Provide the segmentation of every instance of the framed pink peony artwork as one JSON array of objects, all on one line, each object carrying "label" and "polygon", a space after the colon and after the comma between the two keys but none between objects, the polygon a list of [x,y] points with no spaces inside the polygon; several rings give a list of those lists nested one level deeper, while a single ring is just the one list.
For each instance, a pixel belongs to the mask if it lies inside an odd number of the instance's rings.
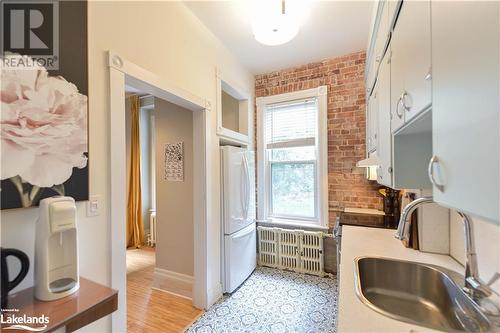
[{"label": "framed pink peony artwork", "polygon": [[1,178],[0,199],[1,209],[9,209],[36,206],[41,199],[57,195],[71,196],[77,201],[88,200],[89,190],[88,115],[88,66],[87,43],[87,3],[83,1],[17,1],[2,1],[1,8],[2,23],[1,68],[0,170]]}]

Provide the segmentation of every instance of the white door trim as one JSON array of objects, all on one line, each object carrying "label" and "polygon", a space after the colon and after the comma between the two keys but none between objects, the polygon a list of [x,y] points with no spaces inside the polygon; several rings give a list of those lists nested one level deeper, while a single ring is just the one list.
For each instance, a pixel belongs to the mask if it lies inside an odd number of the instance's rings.
[{"label": "white door trim", "polygon": [[126,225],[126,173],[125,169],[126,161],[125,126],[125,84],[129,84],[155,96],[193,111],[194,125],[194,205],[194,260],[193,305],[199,308],[207,308],[209,299],[208,272],[207,224],[208,218],[207,197],[208,179],[207,172],[211,157],[207,152],[209,148],[208,129],[210,125],[206,113],[211,107],[208,101],[189,92],[177,87],[163,78],[134,64],[112,51],[108,51],[108,59],[110,92],[110,125],[109,129],[110,137],[110,221],[111,287],[119,291],[118,298],[118,310],[112,314],[112,332],[126,332],[127,327],[126,322]]}]

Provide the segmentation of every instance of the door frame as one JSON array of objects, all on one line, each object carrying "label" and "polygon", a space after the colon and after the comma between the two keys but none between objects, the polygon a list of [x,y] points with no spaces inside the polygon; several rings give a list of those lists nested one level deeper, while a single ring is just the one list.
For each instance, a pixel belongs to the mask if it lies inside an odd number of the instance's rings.
[{"label": "door frame", "polygon": [[206,113],[211,109],[210,102],[176,86],[163,78],[134,64],[113,51],[108,51],[110,111],[110,123],[109,127],[110,139],[110,226],[109,235],[111,271],[111,287],[118,290],[118,310],[112,314],[112,331],[127,332],[126,277],[126,172],[124,167],[126,163],[125,122],[125,84],[130,85],[152,95],[193,111],[194,149],[194,168],[193,172],[194,202],[194,268],[192,300],[194,306],[198,308],[207,308],[209,300],[208,289],[208,274],[207,221],[209,221],[208,200],[208,177],[207,172],[211,157],[209,153],[209,118]]}]

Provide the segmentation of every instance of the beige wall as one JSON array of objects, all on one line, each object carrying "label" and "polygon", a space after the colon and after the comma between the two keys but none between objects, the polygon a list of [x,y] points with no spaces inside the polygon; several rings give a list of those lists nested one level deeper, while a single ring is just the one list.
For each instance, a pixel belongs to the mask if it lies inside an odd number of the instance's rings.
[{"label": "beige wall", "polygon": [[[193,112],[160,99],[156,98],[155,103],[156,151],[156,176],[157,182],[156,186],[157,202],[157,237],[156,266],[162,269],[192,276],[194,263],[193,250],[193,235],[194,231],[193,208]],[[184,182],[164,180],[164,144],[176,142],[184,142]]]},{"label": "beige wall", "polygon": [[230,95],[223,91],[222,91],[221,95],[222,103],[222,124],[224,128],[230,129],[237,132],[240,132],[239,125],[239,101]]},{"label": "beige wall", "polygon": [[[219,178],[218,139],[215,134],[216,128],[216,91],[215,68],[220,67],[231,82],[236,82],[253,95],[255,78],[243,68],[215,36],[180,2],[160,1],[153,2],[139,1],[90,1],[88,6],[89,62],[89,146],[90,194],[101,196],[101,214],[96,217],[86,217],[84,202],[77,204],[79,234],[80,274],[95,281],[109,285],[111,281],[110,248],[110,188],[109,85],[107,61],[107,50],[113,50],[128,60],[154,73],[177,86],[210,101],[213,109],[208,114],[210,124],[207,129],[210,138],[208,154],[215,157],[209,167],[209,190],[212,194],[209,202],[208,239],[209,257],[214,261],[209,263],[208,282],[210,288],[216,288],[220,281],[220,263],[219,256],[220,238],[219,201]],[[33,258],[35,221],[37,217],[37,208],[19,210],[1,211],[2,246],[19,248]],[[104,332],[110,330],[110,319],[108,317],[82,329],[88,332]],[[33,267],[26,278],[18,289],[33,286]],[[119,311],[126,311],[121,303]]]}]

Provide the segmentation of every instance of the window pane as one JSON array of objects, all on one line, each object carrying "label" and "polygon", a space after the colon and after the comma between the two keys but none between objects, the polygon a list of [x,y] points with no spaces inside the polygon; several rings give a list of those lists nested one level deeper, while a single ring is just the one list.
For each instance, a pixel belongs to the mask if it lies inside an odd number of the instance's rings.
[{"label": "window pane", "polygon": [[314,163],[273,163],[271,166],[271,187],[272,215],[307,217],[311,218],[315,217],[315,180]]},{"label": "window pane", "polygon": [[269,157],[271,161],[307,161],[316,160],[316,150],[314,146],[306,146],[304,147],[283,148],[275,149],[269,149],[270,153]]},{"label": "window pane", "polygon": [[305,99],[307,100],[292,101],[288,103],[284,103],[268,105],[265,114],[266,144],[282,142],[307,138],[315,138],[317,126],[317,103],[316,99]]}]

